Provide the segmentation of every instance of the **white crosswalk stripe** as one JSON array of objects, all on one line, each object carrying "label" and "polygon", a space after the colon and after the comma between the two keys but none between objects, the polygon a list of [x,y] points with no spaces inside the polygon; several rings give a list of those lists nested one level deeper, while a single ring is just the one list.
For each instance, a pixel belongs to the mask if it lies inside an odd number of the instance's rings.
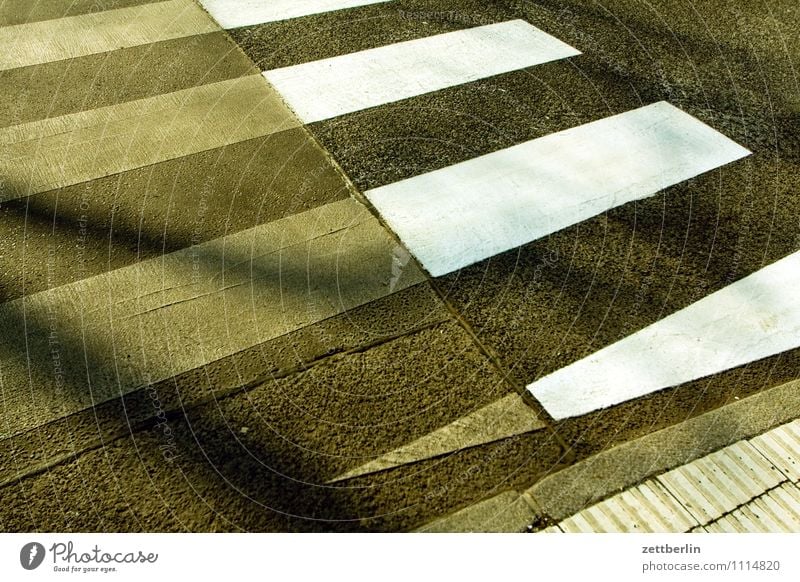
[{"label": "white crosswalk stripe", "polygon": [[800,252],[796,252],[648,327],[586,358],[530,384],[528,388],[554,418],[560,419],[581,415],[683,383],[726,370],[800,346],[800,302],[796,290],[800,284]]},{"label": "white crosswalk stripe", "polygon": [[222,27],[228,29],[295,18],[333,11],[386,2],[391,0],[201,0],[201,3]]},{"label": "white crosswalk stripe", "polygon": [[513,20],[399,43],[303,64],[267,71],[263,74],[279,91],[302,120],[310,123],[401,100],[487,77],[577,55],[579,51],[521,20]]},{"label": "white crosswalk stripe", "polygon": [[436,171],[365,192],[374,206],[431,275],[440,276],[532,241],[626,203],[652,195],[662,189],[748,155],[748,151],[687,114],[663,101],[652,105],[541,138]]}]

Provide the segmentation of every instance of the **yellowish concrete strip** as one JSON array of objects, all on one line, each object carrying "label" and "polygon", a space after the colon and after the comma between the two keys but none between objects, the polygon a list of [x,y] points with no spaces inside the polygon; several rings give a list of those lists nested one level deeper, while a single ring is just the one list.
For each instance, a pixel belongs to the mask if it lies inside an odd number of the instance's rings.
[{"label": "yellowish concrete strip", "polygon": [[369,302],[424,280],[423,274],[411,264],[398,273],[393,260],[397,245],[369,212],[359,202],[347,199],[160,257],[0,305],[0,382],[3,423],[0,438],[5,438],[240,351]]},{"label": "yellowish concrete strip", "polygon": [[544,423],[540,421],[533,409],[524,403],[520,395],[514,393],[506,396],[456,421],[337,477],[332,482],[340,481],[362,475],[376,472],[454,452],[466,448],[485,444],[513,436],[544,428]]},{"label": "yellowish concrete strip", "polygon": [[557,527],[566,533],[629,533],[633,532],[662,533],[683,533],[699,525],[684,507],[679,504],[661,484],[654,480],[649,480],[631,489],[622,492],[602,502],[587,508],[559,523]]},{"label": "yellowish concrete strip", "polygon": [[538,514],[517,491],[507,491],[465,508],[451,515],[429,523],[416,531],[422,533],[500,533],[523,532],[536,519]]},{"label": "yellowish concrete strip", "polygon": [[64,18],[4,27],[0,27],[0,70],[5,70],[105,52],[172,39],[217,31],[219,28],[208,15],[191,0],[171,0]]},{"label": "yellowish concrete strip", "polygon": [[299,122],[258,74],[244,77],[213,83],[158,96],[0,129],[0,173],[5,183],[0,192],[0,202],[75,184],[300,126]]},{"label": "yellowish concrete strip", "polygon": [[779,424],[789,422],[800,416],[800,400],[796,396],[800,387],[800,379],[762,391],[738,401],[602,452],[546,477],[526,491],[549,518],[560,521],[622,489],[632,487],[654,475],[686,464],[742,439],[761,434]]}]

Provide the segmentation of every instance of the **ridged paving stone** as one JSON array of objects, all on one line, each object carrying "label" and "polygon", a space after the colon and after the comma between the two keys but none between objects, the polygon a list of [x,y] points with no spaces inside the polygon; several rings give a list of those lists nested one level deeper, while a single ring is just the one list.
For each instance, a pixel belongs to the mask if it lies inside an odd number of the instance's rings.
[{"label": "ridged paving stone", "polygon": [[713,533],[800,533],[800,490],[794,484],[786,483],[781,486],[750,502],[718,520],[706,526],[706,530]]},{"label": "ridged paving stone", "polygon": [[776,486],[785,479],[753,446],[746,442],[740,441],[721,450],[659,476],[658,479],[702,525],[708,523]]},{"label": "ridged paving stone", "polygon": [[686,532],[698,524],[684,508],[683,509],[663,486],[654,480],[650,480],[632,489],[623,492],[584,510],[560,523],[559,527],[566,533],[610,533],[633,532]]},{"label": "ridged paving stone", "polygon": [[795,482],[800,480],[800,419],[778,427],[764,434],[751,439],[750,443],[790,479]]}]

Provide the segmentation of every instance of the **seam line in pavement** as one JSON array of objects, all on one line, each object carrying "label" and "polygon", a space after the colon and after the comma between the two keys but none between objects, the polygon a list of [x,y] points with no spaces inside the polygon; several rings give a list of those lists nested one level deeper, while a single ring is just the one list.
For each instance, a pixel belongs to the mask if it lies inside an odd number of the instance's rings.
[{"label": "seam line in pavement", "polygon": [[[766,389],[753,395],[599,453],[548,475],[524,491],[518,492],[531,508],[530,523],[541,524],[539,531],[557,527],[560,522],[637,485],[714,453],[740,441],[747,441],[800,417],[800,402],[793,407],[785,405],[800,387],[800,379]],[[479,511],[478,504],[473,504],[421,526],[420,531],[441,526],[451,519],[461,519],[471,511]],[[672,451],[659,445],[673,441],[679,441]],[[792,481],[783,471],[779,472],[787,478],[770,490]],[[619,467],[625,467],[625,472],[611,472]],[[727,515],[742,506],[738,505],[723,515]],[[575,483],[584,483],[583,487],[575,487]],[[703,435],[702,442],[698,439],[697,434]],[[514,528],[510,524],[507,532]],[[686,443],[688,432],[690,441]],[[674,494],[669,494],[678,501]]]},{"label": "seam line in pavement", "polygon": [[[385,337],[373,342],[343,351],[319,356],[301,365],[275,373],[271,373],[259,376],[239,386],[217,391],[207,396],[193,401],[190,405],[165,411],[165,419],[170,420],[179,420],[185,417],[187,412],[200,408],[213,402],[217,402],[252,390],[271,380],[278,380],[305,372],[334,358],[366,351],[439,325],[443,322],[438,320],[426,324],[414,327],[400,333]],[[78,449],[50,459],[41,465],[17,473],[13,476],[0,481],[0,489],[46,472],[52,468],[74,461],[84,454],[104,447],[126,436],[142,432],[154,426],[159,420],[155,414],[112,434],[91,441]],[[57,422],[88,412],[82,409],[52,422]],[[14,435],[9,439],[23,438],[28,434],[41,429],[36,426],[25,433]],[[124,397],[131,396],[135,393],[128,393]]]}]

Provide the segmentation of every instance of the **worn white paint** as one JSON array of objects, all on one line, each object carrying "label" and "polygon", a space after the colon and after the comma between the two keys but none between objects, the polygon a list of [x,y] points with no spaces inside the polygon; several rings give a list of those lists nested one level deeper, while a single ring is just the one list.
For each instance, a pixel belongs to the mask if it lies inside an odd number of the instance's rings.
[{"label": "worn white paint", "polygon": [[338,10],[388,2],[390,0],[199,0],[217,22],[224,28],[228,29],[290,19]]},{"label": "worn white paint", "polygon": [[800,346],[800,252],[796,252],[638,332],[531,384],[527,387],[554,418],[559,419],[581,415],[774,355]]},{"label": "worn white paint", "polygon": [[577,50],[521,20],[513,20],[394,44],[308,63],[267,71],[263,74],[281,93],[289,104],[304,122],[309,123],[408,98],[487,77],[579,54]]},{"label": "worn white paint", "polygon": [[652,195],[664,188],[748,155],[748,151],[693,117],[663,101],[645,107],[553,134],[458,164],[368,191],[366,195],[407,247],[433,276],[440,276],[532,241],[628,202]]},{"label": "worn white paint", "polygon": [[219,27],[213,21],[193,0],[169,0],[124,8],[5,27],[0,27],[0,70],[4,70],[62,60],[179,38],[218,31]]},{"label": "worn white paint", "polygon": [[119,104],[31,122],[0,129],[0,174],[6,179],[0,187],[0,202],[82,182],[297,127],[301,124],[259,74],[255,74]]},{"label": "worn white paint", "polygon": [[453,422],[336,477],[330,482],[336,482],[367,474],[381,471],[458,451],[541,429],[545,427],[532,408],[524,402],[519,394],[513,393],[489,404]]},{"label": "worn white paint", "polygon": [[[365,207],[350,198],[211,241],[0,305],[0,439],[10,436],[206,364],[354,308],[389,294],[395,243]],[[407,265],[393,289],[399,291],[423,280],[423,274],[412,265]]]}]

